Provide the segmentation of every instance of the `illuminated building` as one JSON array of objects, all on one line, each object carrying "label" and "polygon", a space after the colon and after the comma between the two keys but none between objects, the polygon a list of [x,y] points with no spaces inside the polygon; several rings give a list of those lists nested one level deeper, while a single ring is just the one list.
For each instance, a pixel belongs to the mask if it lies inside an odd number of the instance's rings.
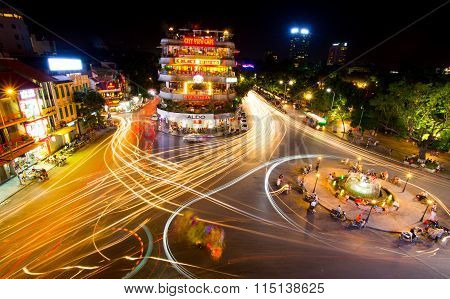
[{"label": "illuminated building", "polygon": [[158,112],[160,119],[160,130],[176,134],[194,133],[220,134],[233,129],[236,123],[234,101],[236,95],[233,85],[238,82],[233,69],[236,65],[234,57],[235,46],[231,39],[231,34],[227,31],[181,29],[177,30],[172,29],[168,37],[161,40],[162,55],[160,60],[161,68],[159,75],[159,81],[164,82],[159,95],[162,100]]},{"label": "illuminated building", "polygon": [[[64,113],[62,119],[59,108],[63,107],[64,112],[66,107],[70,114],[70,107],[67,105],[71,104],[73,92],[70,89],[68,94],[66,89],[71,88],[70,79],[66,78],[61,82],[61,78],[53,77],[38,69],[32,67],[16,59],[0,59],[0,71],[10,71],[32,82],[38,86],[32,90],[22,90],[18,95],[19,104],[21,111],[26,118],[24,124],[27,134],[37,141],[47,144],[48,152],[52,153],[61,148],[64,144],[72,139],[76,133],[74,124],[70,124],[65,122],[66,117]],[[64,94],[60,91],[62,87]]]},{"label": "illuminated building", "polygon": [[118,106],[120,102],[126,98],[128,94],[128,85],[127,81],[123,75],[116,69],[116,65],[113,63],[108,63],[104,62],[99,66],[91,66],[91,76],[94,81],[96,86],[96,90],[103,96],[105,100],[106,110],[111,111],[116,111]]},{"label": "illuminated building", "polygon": [[33,54],[33,50],[28,29],[22,17],[15,12],[8,9],[0,10],[0,52],[5,52],[11,55],[16,56],[24,56]]},{"label": "illuminated building", "polygon": [[311,34],[308,28],[302,28],[294,27],[290,29],[290,35],[289,54],[290,58],[293,62],[296,67],[300,64],[306,62],[308,58],[309,54],[309,50]]},{"label": "illuminated building", "polygon": [[344,65],[346,61],[348,47],[348,43],[347,42],[344,42],[340,43],[335,43],[330,47],[328,56],[327,63],[328,66],[339,65]]},{"label": "illuminated building", "polygon": [[[37,142],[30,133],[37,133],[39,127],[34,131],[30,131],[28,119],[38,114],[39,107],[35,96],[40,87],[33,82],[11,71],[0,69],[0,168],[0,183],[4,182],[17,174],[16,169],[20,163],[26,160],[29,163],[35,162],[46,157],[48,153],[46,144]],[[44,132],[44,137],[46,136],[46,132]]]}]

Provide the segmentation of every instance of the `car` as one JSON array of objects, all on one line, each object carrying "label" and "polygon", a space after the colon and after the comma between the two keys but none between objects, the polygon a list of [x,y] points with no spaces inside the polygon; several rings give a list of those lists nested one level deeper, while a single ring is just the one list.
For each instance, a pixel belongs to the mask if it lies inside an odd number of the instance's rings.
[{"label": "car", "polygon": [[247,124],[241,124],[241,130],[243,131],[247,131],[248,129],[248,128]]},{"label": "car", "polygon": [[242,122],[240,123],[247,123],[247,120],[244,118],[243,117],[240,121]]},{"label": "car", "polygon": [[156,121],[158,120],[158,115],[157,114],[153,114],[151,117],[151,120]]},{"label": "car", "polygon": [[191,143],[195,143],[204,142],[208,140],[214,136],[201,134],[195,133],[192,134],[189,134],[184,136],[183,139],[184,142]]}]

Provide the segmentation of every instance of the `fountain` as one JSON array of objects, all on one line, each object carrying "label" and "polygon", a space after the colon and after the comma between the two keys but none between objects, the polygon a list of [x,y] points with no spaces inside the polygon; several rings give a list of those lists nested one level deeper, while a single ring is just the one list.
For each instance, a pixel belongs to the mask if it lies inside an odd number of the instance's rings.
[{"label": "fountain", "polygon": [[378,198],[381,192],[381,185],[376,177],[368,176],[363,173],[357,173],[350,173],[346,179],[343,185],[344,189],[349,193],[355,196],[358,196],[364,198]]}]

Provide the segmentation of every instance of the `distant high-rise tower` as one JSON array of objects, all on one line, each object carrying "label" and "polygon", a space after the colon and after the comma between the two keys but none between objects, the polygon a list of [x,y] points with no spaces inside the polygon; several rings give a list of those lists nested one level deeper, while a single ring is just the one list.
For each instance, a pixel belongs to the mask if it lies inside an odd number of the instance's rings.
[{"label": "distant high-rise tower", "polygon": [[343,42],[339,43],[335,43],[330,47],[327,61],[327,65],[331,66],[336,65],[341,65],[345,64],[346,60],[347,53],[348,47],[348,43],[346,42]]},{"label": "distant high-rise tower", "polygon": [[12,56],[24,56],[33,54],[33,50],[30,38],[30,34],[22,16],[11,10],[5,9],[0,9],[0,53],[5,52]]},{"label": "distant high-rise tower", "polygon": [[290,44],[289,49],[290,59],[295,63],[293,64],[297,66],[301,63],[305,62],[309,55],[310,36],[310,32],[308,28],[303,28],[293,27],[290,31],[291,36],[290,39]]}]

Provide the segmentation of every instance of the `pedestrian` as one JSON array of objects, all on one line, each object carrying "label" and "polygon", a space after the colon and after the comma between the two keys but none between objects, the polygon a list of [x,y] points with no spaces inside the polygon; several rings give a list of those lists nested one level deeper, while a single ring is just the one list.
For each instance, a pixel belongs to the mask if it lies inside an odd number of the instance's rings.
[{"label": "pedestrian", "polygon": [[400,206],[398,201],[394,200],[393,204],[392,204],[394,208],[395,206],[396,211],[398,211]]},{"label": "pedestrian", "polygon": [[303,183],[303,179],[301,175],[298,175],[297,178],[297,183],[299,187],[303,187],[304,181]]}]

